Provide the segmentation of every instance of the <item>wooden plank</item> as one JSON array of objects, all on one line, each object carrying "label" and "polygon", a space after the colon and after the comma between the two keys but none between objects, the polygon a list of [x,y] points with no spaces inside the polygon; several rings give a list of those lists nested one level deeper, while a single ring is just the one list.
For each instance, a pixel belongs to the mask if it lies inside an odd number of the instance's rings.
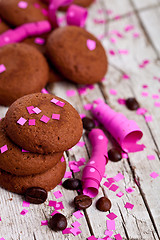
[{"label": "wooden plank", "polygon": [[137,0],[131,0],[129,1],[133,2],[137,10],[138,9],[139,10],[143,8],[147,8],[151,7],[160,3],[159,0],[139,0],[141,1]]},{"label": "wooden plank", "polygon": [[140,12],[139,15],[144,25],[146,30],[152,41],[152,42],[155,47],[157,51],[159,56],[160,56],[160,34],[159,36],[160,28],[159,22],[160,16],[160,6],[155,8],[149,9],[145,11]]}]

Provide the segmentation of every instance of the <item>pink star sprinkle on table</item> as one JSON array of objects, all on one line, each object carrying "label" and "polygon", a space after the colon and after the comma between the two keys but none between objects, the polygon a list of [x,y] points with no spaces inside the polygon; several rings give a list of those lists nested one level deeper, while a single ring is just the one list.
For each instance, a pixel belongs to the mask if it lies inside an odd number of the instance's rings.
[{"label": "pink star sprinkle on table", "polygon": [[132,210],[134,206],[133,204],[127,202],[124,207],[128,209]]},{"label": "pink star sprinkle on table", "polygon": [[79,211],[77,211],[72,214],[78,219],[83,217],[84,216],[82,212],[78,210]]},{"label": "pink star sprinkle on table", "polygon": [[153,178],[156,178],[160,175],[158,173],[154,172],[153,172],[149,175]]}]

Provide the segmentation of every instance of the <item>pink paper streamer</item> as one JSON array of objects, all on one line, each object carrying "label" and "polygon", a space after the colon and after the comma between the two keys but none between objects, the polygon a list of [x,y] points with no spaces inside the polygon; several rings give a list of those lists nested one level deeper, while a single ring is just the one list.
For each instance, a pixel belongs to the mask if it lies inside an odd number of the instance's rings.
[{"label": "pink paper streamer", "polygon": [[0,35],[0,47],[1,47],[8,44],[19,42],[25,39],[25,38],[30,37],[37,35],[42,35],[40,34],[46,33],[51,31],[52,27],[49,21],[45,20],[43,21],[39,21],[31,23],[27,23],[20,26],[14,29],[12,29],[8,30]]},{"label": "pink paper streamer", "polygon": [[89,161],[85,167],[83,171],[82,177],[83,187],[83,193],[91,197],[95,197],[98,193],[99,186],[105,172],[106,158],[105,156],[107,156],[107,148],[108,140],[105,135],[101,129],[93,129],[89,134],[88,136],[92,146],[92,155]]},{"label": "pink paper streamer", "polygon": [[103,124],[107,131],[109,131],[112,136],[114,137],[121,147],[125,152],[134,152],[141,151],[146,147],[142,144],[143,145],[138,145],[137,142],[142,138],[143,134],[141,130],[139,128],[135,121],[131,120],[128,120],[123,114],[115,112],[114,110],[110,108],[107,104],[102,101],[104,100],[97,100],[93,102],[91,110],[95,118],[102,124]]}]

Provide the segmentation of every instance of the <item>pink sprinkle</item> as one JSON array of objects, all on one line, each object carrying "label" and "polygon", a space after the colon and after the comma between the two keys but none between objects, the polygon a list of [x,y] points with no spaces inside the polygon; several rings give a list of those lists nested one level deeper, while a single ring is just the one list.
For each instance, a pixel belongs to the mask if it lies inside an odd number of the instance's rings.
[{"label": "pink sprinkle", "polygon": [[132,25],[128,25],[123,29],[127,32],[130,31],[134,29],[134,26]]},{"label": "pink sprinkle", "polygon": [[4,237],[0,238],[0,240],[6,240],[3,238]]},{"label": "pink sprinkle", "polygon": [[156,178],[160,175],[158,173],[154,172],[153,172],[149,175],[153,178]]},{"label": "pink sprinkle", "polygon": [[123,196],[125,194],[121,192],[120,192],[115,195],[119,197],[119,198]]},{"label": "pink sprinkle", "polygon": [[22,215],[26,215],[28,211],[29,210],[23,209],[20,214]]},{"label": "pink sprinkle", "polygon": [[128,154],[123,152],[122,152],[122,158],[127,159],[128,159]]},{"label": "pink sprinkle", "polygon": [[74,228],[70,229],[70,232],[75,236],[76,236],[81,233],[81,230],[78,228]]},{"label": "pink sprinkle", "polygon": [[58,100],[54,98],[51,100],[52,103],[57,104],[59,100]]},{"label": "pink sprinkle", "polygon": [[116,43],[118,41],[116,39],[112,37],[113,38],[110,38],[111,43]]},{"label": "pink sprinkle", "polygon": [[56,198],[58,199],[62,197],[63,196],[61,192],[59,191],[57,191],[53,193]]},{"label": "pink sprinkle", "polygon": [[2,153],[6,152],[8,149],[7,145],[5,145],[0,148],[1,152]]},{"label": "pink sprinkle", "polygon": [[44,16],[48,16],[48,12],[46,8],[45,10],[44,7],[41,11]]},{"label": "pink sprinkle", "polygon": [[120,99],[117,100],[120,105],[125,105],[126,101],[125,99],[118,98]]},{"label": "pink sprinkle", "polygon": [[2,72],[6,71],[6,68],[4,64],[0,64],[0,73],[4,73]]},{"label": "pink sprinkle", "polygon": [[128,50],[118,50],[119,55],[120,54],[127,55],[128,54]]},{"label": "pink sprinkle", "polygon": [[30,205],[30,203],[25,201],[23,201],[22,207],[29,207]]},{"label": "pink sprinkle", "polygon": [[125,74],[121,77],[124,79],[130,79],[130,77],[126,74]]},{"label": "pink sprinkle", "polygon": [[58,213],[59,213],[59,212],[55,210],[55,212],[54,210],[51,214],[51,216],[53,216]]},{"label": "pink sprinkle", "polygon": [[110,50],[109,53],[111,55],[115,55],[115,52],[112,50]]},{"label": "pink sprinkle", "polygon": [[85,110],[90,110],[92,108],[92,104],[88,103],[89,104],[85,104],[84,107]]},{"label": "pink sprinkle", "polygon": [[36,107],[32,109],[33,112],[37,114],[38,114],[42,111],[37,107]]},{"label": "pink sprinkle", "polygon": [[85,144],[85,142],[81,141],[79,141],[76,145],[80,147],[83,147]]},{"label": "pink sprinkle", "polygon": [[62,155],[61,162],[64,162],[65,160],[63,156]]},{"label": "pink sprinkle", "polygon": [[117,95],[117,90],[113,89],[109,89],[111,90],[109,91],[111,95]]},{"label": "pink sprinkle", "polygon": [[152,120],[152,116],[145,116],[145,121],[147,122],[151,122]]},{"label": "pink sprinkle", "polygon": [[90,51],[93,51],[96,47],[96,42],[94,40],[88,39],[87,42],[87,46]]},{"label": "pink sprinkle", "polygon": [[156,107],[160,107],[160,102],[155,102],[154,105]]},{"label": "pink sprinkle", "polygon": [[[109,236],[110,238],[113,234],[113,231],[105,230],[105,235]],[[107,237],[107,239],[108,239],[108,238]]]},{"label": "pink sprinkle", "polygon": [[29,125],[32,126],[30,125],[35,125],[35,121],[37,120],[33,119],[29,119]]},{"label": "pink sprinkle", "polygon": [[91,240],[97,240],[97,238],[96,237],[92,235],[93,236],[91,236],[86,239]]},{"label": "pink sprinkle", "polygon": [[138,110],[137,108],[136,114],[139,115],[143,115],[148,111],[144,108],[139,108]]},{"label": "pink sprinkle", "polygon": [[102,184],[108,188],[113,184],[111,183],[115,182],[113,178],[108,178],[108,180],[107,178],[108,182],[104,182],[106,183]]},{"label": "pink sprinkle", "polygon": [[50,200],[48,206],[50,206],[55,207],[56,205],[56,201]]},{"label": "pink sprinkle", "polygon": [[53,103],[57,105],[58,106],[62,107],[66,104],[65,103],[58,100],[54,98],[50,101]]},{"label": "pink sprinkle", "polygon": [[44,88],[41,90],[41,93],[48,94],[50,93]]},{"label": "pink sprinkle", "polygon": [[44,225],[48,225],[48,221],[46,220],[42,221],[41,220],[41,225],[44,226]]},{"label": "pink sprinkle", "polygon": [[34,7],[38,9],[39,7],[40,9],[40,4],[36,3],[32,4],[34,5]]},{"label": "pink sprinkle", "polygon": [[118,240],[122,240],[122,238],[120,234],[116,234],[115,236],[114,234],[115,239]]},{"label": "pink sprinkle", "polygon": [[83,217],[84,216],[79,210],[75,212],[72,214],[78,219]]},{"label": "pink sprinkle", "polygon": [[133,37],[136,38],[137,38],[141,35],[138,33],[133,33]]},{"label": "pink sprinkle", "polygon": [[120,17],[122,16],[118,15],[113,18],[116,20],[118,20],[122,18]]},{"label": "pink sprinkle", "polygon": [[23,126],[27,120],[22,117],[16,122],[19,124]]},{"label": "pink sprinkle", "polygon": [[155,160],[155,156],[153,155],[149,155],[147,156],[148,160]]},{"label": "pink sprinkle", "polygon": [[128,188],[126,188],[125,191],[129,193],[135,192],[134,191],[134,189],[130,187]]},{"label": "pink sprinkle", "polygon": [[66,93],[67,96],[70,97],[75,96],[76,92],[77,91],[70,89],[72,90],[67,90]]},{"label": "pink sprinkle", "polygon": [[144,89],[148,88],[148,85],[144,85],[142,86]]},{"label": "pink sprinkle", "polygon": [[107,220],[107,229],[110,230],[115,230],[115,221],[113,220]]},{"label": "pink sprinkle", "polygon": [[128,209],[132,210],[134,206],[133,204],[127,202],[124,207]]},{"label": "pink sprinkle", "polygon": [[51,119],[50,118],[44,115],[43,115],[40,120],[41,121],[45,123],[49,123],[47,122]]},{"label": "pink sprinkle", "polygon": [[71,229],[72,228],[67,228],[63,230],[62,233],[63,234],[69,234]]},{"label": "pink sprinkle", "polygon": [[55,210],[65,209],[64,208],[63,203],[61,202],[57,202],[55,206],[54,205]]},{"label": "pink sprinkle", "polygon": [[81,224],[77,221],[76,221],[70,225],[74,226],[72,227],[78,228]]},{"label": "pink sprinkle", "polygon": [[114,192],[116,192],[116,191],[119,187],[116,185],[114,184],[108,189]]},{"label": "pink sprinkle", "polygon": [[124,179],[124,176],[120,173],[118,173],[114,178],[115,181],[118,182],[123,179]]},{"label": "pink sprinkle", "polygon": [[79,95],[84,95],[88,92],[86,92],[86,87],[80,87],[82,88],[78,88],[78,91]]},{"label": "pink sprinkle", "polygon": [[23,9],[27,8],[28,4],[28,3],[24,1],[20,1],[18,4],[18,7]]},{"label": "pink sprinkle", "polygon": [[60,118],[60,114],[52,114],[52,119],[59,120]]},{"label": "pink sprinkle", "polygon": [[39,45],[44,45],[45,43],[45,39],[38,37],[36,38],[35,38],[34,42]]},{"label": "pink sprinkle", "polygon": [[28,109],[27,110],[29,114],[34,114],[36,112],[33,111],[34,107],[35,106],[30,106],[26,108]]},{"label": "pink sprinkle", "polygon": [[82,119],[87,116],[85,115],[87,114],[79,114],[81,119]]},{"label": "pink sprinkle", "polygon": [[0,216],[0,221],[2,221],[1,217]]},{"label": "pink sprinkle", "polygon": [[143,92],[141,93],[143,97],[147,97],[148,96],[148,92]]},{"label": "pink sprinkle", "polygon": [[23,149],[22,150],[23,153],[28,153],[30,151]]},{"label": "pink sprinkle", "polygon": [[110,213],[107,215],[106,216],[111,220],[115,220],[113,219],[117,218],[117,215],[112,212]]},{"label": "pink sprinkle", "polygon": [[71,178],[72,176],[72,172],[66,171],[64,175],[64,178]]},{"label": "pink sprinkle", "polygon": [[153,94],[152,97],[154,99],[159,99],[159,95],[155,94]]}]

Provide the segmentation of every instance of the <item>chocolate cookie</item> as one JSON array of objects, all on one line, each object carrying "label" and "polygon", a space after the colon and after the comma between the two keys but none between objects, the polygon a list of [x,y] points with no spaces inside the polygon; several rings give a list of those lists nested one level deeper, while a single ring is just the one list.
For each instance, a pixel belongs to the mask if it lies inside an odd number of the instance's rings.
[{"label": "chocolate cookie", "polygon": [[66,169],[66,164],[65,160],[64,162],[59,161],[54,167],[43,173],[35,175],[25,176],[19,176],[13,175],[2,170],[0,170],[0,186],[12,192],[16,193],[21,194],[25,193],[26,190],[31,187],[40,187],[46,190],[47,191],[49,191],[54,188],[59,184],[63,177]]},{"label": "chocolate cookie", "polygon": [[46,46],[47,55],[60,73],[65,77],[70,80],[82,84],[92,84],[101,81],[105,74],[107,70],[108,65],[107,58],[105,51],[102,45],[98,39],[84,29],[79,27],[73,26],[62,27],[57,29],[52,32],[48,38]]},{"label": "chocolate cookie", "polygon": [[19,98],[23,96],[31,93],[40,92],[42,88],[47,84],[49,71],[47,62],[43,55],[35,48],[26,44],[22,43],[18,43],[16,44],[10,44],[0,48],[0,64],[4,65],[6,69],[4,72],[0,73],[0,104],[5,106],[9,105]]},{"label": "chocolate cookie", "polygon": [[39,0],[27,0],[23,1],[17,0],[0,0],[0,16],[8,23],[12,26],[19,26],[25,23],[40,21],[48,19],[47,14],[47,6]]},{"label": "chocolate cookie", "polygon": [[[61,152],[66,150],[74,146],[79,140],[82,134],[83,127],[81,119],[77,111],[66,101],[56,96],[49,94],[38,93],[36,94],[31,94],[23,97],[14,102],[7,111],[5,119],[6,127],[6,131],[9,137],[18,145],[23,148],[32,152],[43,154],[47,154],[55,152]],[[34,111],[32,110],[30,115],[26,107],[30,107],[35,109]]]},{"label": "chocolate cookie", "polygon": [[0,19],[0,34],[1,34],[9,29],[9,27],[5,22]]},{"label": "chocolate cookie", "polygon": [[21,176],[26,175],[39,174],[44,172],[56,165],[56,164],[61,158],[63,154],[63,152],[56,153],[45,155],[34,153],[26,152],[22,152],[22,148],[20,148],[9,139],[6,134],[4,127],[5,127],[4,120],[3,118],[0,122],[0,147],[7,145],[8,150],[2,154],[0,154],[0,169],[2,169],[12,174],[19,175]]},{"label": "chocolate cookie", "polygon": [[[95,1],[93,0],[73,0],[72,4],[74,4],[78,5],[82,7],[88,7]],[[69,6],[65,7],[61,7],[60,10],[65,11],[67,10]]]}]

